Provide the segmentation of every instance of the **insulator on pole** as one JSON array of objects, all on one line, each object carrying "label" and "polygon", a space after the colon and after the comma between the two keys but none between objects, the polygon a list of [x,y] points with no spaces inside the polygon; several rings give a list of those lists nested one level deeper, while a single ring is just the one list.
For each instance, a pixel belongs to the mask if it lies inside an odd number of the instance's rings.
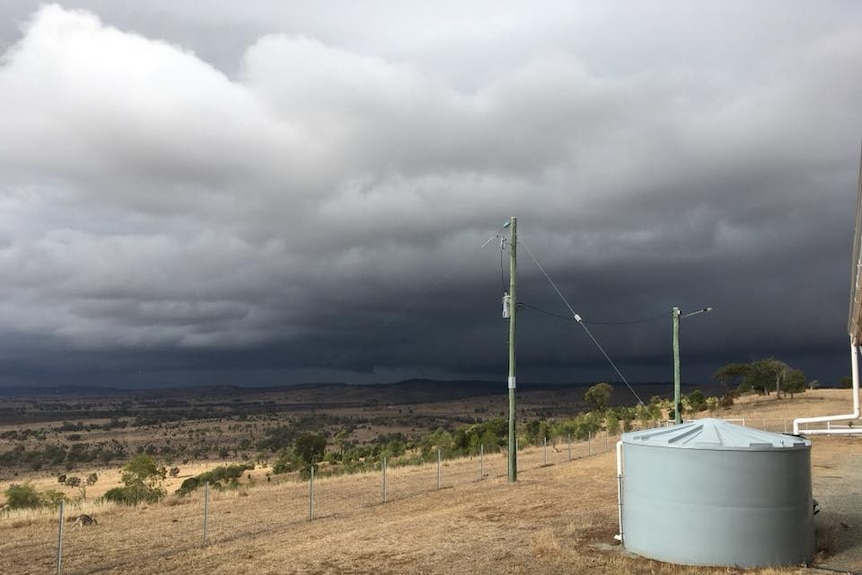
[{"label": "insulator on pole", "polygon": [[510,314],[511,296],[507,293],[504,292],[502,299],[502,319],[510,319]]}]

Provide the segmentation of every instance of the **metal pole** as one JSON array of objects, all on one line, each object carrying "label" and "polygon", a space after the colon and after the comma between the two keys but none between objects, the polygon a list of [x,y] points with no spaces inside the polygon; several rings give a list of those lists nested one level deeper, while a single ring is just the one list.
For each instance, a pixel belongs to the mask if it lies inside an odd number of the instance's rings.
[{"label": "metal pole", "polygon": [[438,447],[437,452],[437,462],[436,471],[437,489],[439,490],[441,486],[441,451]]},{"label": "metal pole", "polygon": [[208,519],[208,514],[209,492],[210,486],[209,482],[206,482],[204,496],[205,494],[204,505],[203,535],[203,546],[206,547],[207,543]]},{"label": "metal pole", "polygon": [[64,520],[65,502],[61,500],[59,510],[58,544],[57,559],[57,575],[62,575],[62,556],[63,542]]},{"label": "metal pole", "polygon": [[517,456],[516,433],[516,373],[515,336],[517,303],[516,294],[517,250],[517,218],[513,216],[508,220],[511,234],[510,245],[510,302],[509,309],[510,313],[509,322],[509,363],[508,386],[509,413],[508,442],[508,482],[517,482]]},{"label": "metal pole", "polygon": [[387,466],[386,457],[383,457],[381,468],[382,468],[382,499],[383,503],[386,503],[386,468]]},{"label": "metal pole", "polygon": [[314,466],[312,465],[310,469],[309,495],[309,520],[312,520],[314,516]]},{"label": "metal pole", "polygon": [[543,439],[543,465],[547,465],[547,437],[546,437],[544,438]]},{"label": "metal pole", "polygon": [[679,331],[680,307],[672,307],[672,313],[673,335],[673,367],[674,389],[674,402],[675,424],[682,424],[681,407],[681,395],[679,345]]}]

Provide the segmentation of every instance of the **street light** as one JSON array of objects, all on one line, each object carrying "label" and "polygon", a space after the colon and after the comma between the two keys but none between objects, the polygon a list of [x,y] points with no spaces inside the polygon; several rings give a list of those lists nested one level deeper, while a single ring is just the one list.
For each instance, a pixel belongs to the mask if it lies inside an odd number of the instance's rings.
[{"label": "street light", "polygon": [[712,311],[713,307],[708,307],[692,312],[682,314],[679,307],[672,307],[673,321],[673,350],[674,372],[674,404],[675,424],[682,424],[681,409],[681,395],[679,345],[679,323],[680,319],[689,317],[695,315]]}]

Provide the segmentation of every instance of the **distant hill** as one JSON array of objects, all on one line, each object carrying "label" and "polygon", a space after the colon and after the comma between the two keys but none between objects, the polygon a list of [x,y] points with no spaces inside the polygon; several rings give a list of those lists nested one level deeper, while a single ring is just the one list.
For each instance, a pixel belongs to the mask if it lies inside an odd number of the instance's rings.
[{"label": "distant hill", "polygon": [[[202,396],[226,399],[277,395],[280,401],[298,404],[339,405],[399,405],[438,402],[474,398],[507,395],[506,381],[410,379],[392,383],[365,384],[331,383],[312,383],[259,387],[245,387],[237,385],[210,385],[178,388],[126,389],[108,387],[67,385],[55,387],[29,387],[21,386],[0,388],[0,397],[16,398],[39,397],[110,397],[121,396],[193,399]],[[519,396],[536,394],[549,395],[557,394],[562,398],[580,398],[592,383],[541,383],[519,382],[517,392]],[[669,397],[674,393],[670,382],[650,382],[632,385],[638,395],[645,403],[654,395]],[[621,405],[633,405],[637,401],[622,382],[610,382],[615,391],[611,402]],[[727,391],[721,384],[684,384],[682,390],[685,394],[699,388],[706,395],[723,396]]]}]

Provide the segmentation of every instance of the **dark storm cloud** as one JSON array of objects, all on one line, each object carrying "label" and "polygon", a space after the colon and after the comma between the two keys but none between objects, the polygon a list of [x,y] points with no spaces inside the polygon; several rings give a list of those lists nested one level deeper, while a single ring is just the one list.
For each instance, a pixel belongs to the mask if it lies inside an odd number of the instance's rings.
[{"label": "dark storm cloud", "polygon": [[[430,12],[386,2],[328,4],[339,16],[313,5],[208,3],[205,12],[164,1],[138,5],[94,0],[40,8],[32,2],[14,1],[3,8],[16,27],[0,27],[0,267],[0,368],[9,382],[91,378],[127,385],[235,380],[256,383],[316,379],[375,380],[416,375],[497,377],[505,372],[505,323],[500,317],[501,276],[499,243],[480,248],[509,215],[518,215],[525,248],[520,251],[521,300],[556,314],[569,314],[528,254],[533,252],[577,312],[589,320],[658,319],[626,326],[594,326],[595,332],[631,379],[667,379],[671,306],[690,310],[713,304],[716,312],[684,320],[684,357],[693,377],[704,377],[723,363],[769,355],[805,365],[823,379],[843,372],[849,269],[859,145],[862,39],[859,9],[844,3],[747,5],[731,3],[692,12],[686,3],[666,2],[637,7],[613,3],[439,4]],[[578,325],[524,308],[519,328],[521,378],[584,380],[615,377]]]}]

